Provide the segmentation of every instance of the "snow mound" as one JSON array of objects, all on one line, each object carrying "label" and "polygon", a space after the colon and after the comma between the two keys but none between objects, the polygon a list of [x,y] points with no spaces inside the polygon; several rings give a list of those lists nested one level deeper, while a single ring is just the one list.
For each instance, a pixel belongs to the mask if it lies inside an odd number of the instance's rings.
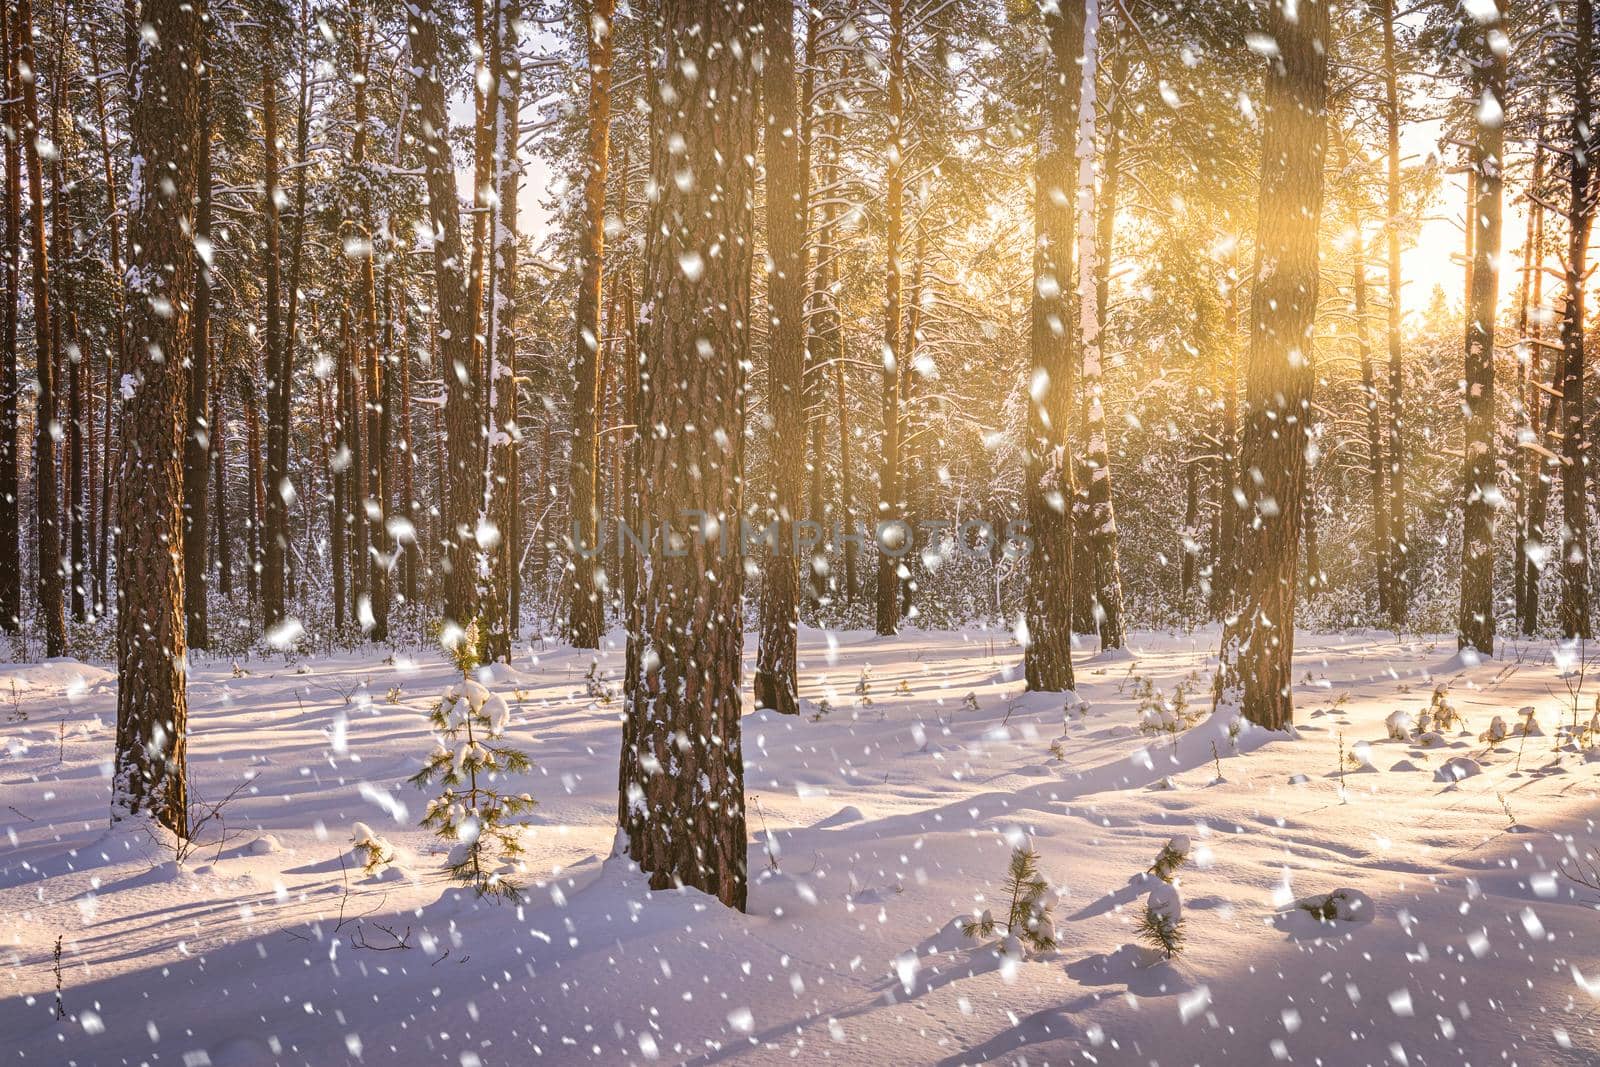
[{"label": "snow mound", "polygon": [[1448,760],[1435,771],[1434,780],[1441,782],[1454,783],[1466,778],[1482,774],[1482,768],[1477,761],[1469,757],[1457,756]]},{"label": "snow mound", "polygon": [[1371,898],[1361,891],[1351,888],[1341,888],[1326,894],[1316,894],[1300,898],[1295,903],[1295,907],[1322,922],[1370,922],[1375,914]]},{"label": "snow mound", "polygon": [[277,836],[270,834],[265,834],[249,842],[248,850],[249,854],[257,856],[267,855],[282,852],[283,847]]},{"label": "snow mound", "polygon": [[864,816],[860,809],[853,805],[846,805],[831,815],[824,818],[813,824],[813,828],[831,828],[862,821]]}]

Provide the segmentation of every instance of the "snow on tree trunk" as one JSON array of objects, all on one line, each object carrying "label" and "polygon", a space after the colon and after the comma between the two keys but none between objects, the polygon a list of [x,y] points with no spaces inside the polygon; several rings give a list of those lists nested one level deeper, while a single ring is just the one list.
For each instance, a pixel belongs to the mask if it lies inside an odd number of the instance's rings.
[{"label": "snow on tree trunk", "polygon": [[488,335],[490,343],[487,458],[483,512],[479,524],[482,553],[482,602],[487,659],[509,662],[516,621],[511,612],[511,573],[517,562],[513,506],[516,490],[514,459],[520,432],[516,424],[513,407],[516,344],[517,200],[522,173],[518,160],[520,59],[517,24],[520,20],[520,0],[496,0],[491,43],[494,178],[496,191],[491,244],[492,285]]},{"label": "snow on tree trunk", "polygon": [[1099,14],[1098,0],[1083,0],[1084,30],[1077,129],[1077,220],[1079,323],[1082,334],[1082,363],[1081,388],[1085,397],[1085,467],[1089,484],[1085,487],[1086,529],[1096,579],[1097,619],[1103,648],[1121,648],[1126,642],[1118,547],[1104,409],[1100,339],[1099,272],[1095,202],[1096,160],[1096,126]]}]

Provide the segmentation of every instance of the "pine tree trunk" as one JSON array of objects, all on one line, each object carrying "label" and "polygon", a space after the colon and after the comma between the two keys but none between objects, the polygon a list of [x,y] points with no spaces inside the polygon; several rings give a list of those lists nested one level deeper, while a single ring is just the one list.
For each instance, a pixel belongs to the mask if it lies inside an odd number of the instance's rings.
[{"label": "pine tree trunk", "polygon": [[[208,424],[211,359],[210,333],[211,271],[203,256],[196,267],[188,393],[188,422],[185,436],[183,466],[184,498],[184,528],[183,547],[186,633],[190,648],[209,648],[207,621],[207,552],[209,537],[208,483],[212,429]],[[212,204],[210,99],[212,77],[208,66],[201,76],[199,94],[199,124],[196,130],[197,178],[198,191],[194,227],[197,240],[210,247]]]},{"label": "pine tree trunk", "polygon": [[1219,385],[1222,396],[1218,433],[1221,454],[1215,489],[1216,529],[1209,609],[1213,619],[1226,623],[1232,612],[1236,588],[1238,543],[1237,531],[1241,508],[1240,469],[1238,463],[1238,418],[1240,325],[1239,290],[1241,283],[1238,236],[1234,234],[1227,273],[1223,329],[1226,362]]},{"label": "pine tree trunk", "polygon": [[429,205],[435,278],[438,292],[439,352],[445,385],[446,493],[442,502],[445,548],[445,619],[463,627],[477,615],[476,580],[472,547],[482,496],[481,420],[477,402],[480,375],[476,367],[473,340],[474,317],[464,265],[466,252],[456,198],[455,176],[448,144],[448,120],[443,84],[439,77],[438,28],[432,0],[416,0],[407,8],[413,62],[416,73],[413,95],[424,140],[424,166]]},{"label": "pine tree trunk", "polygon": [[[43,161],[39,148],[41,133],[36,77],[21,78],[23,131],[29,198],[32,210],[32,272],[37,391],[35,409],[34,459],[37,524],[37,590],[39,621],[45,633],[46,656],[61,656],[67,652],[61,551],[60,506],[54,445],[49,428],[55,419],[57,354],[52,344],[59,331],[54,322],[43,179]],[[15,10],[18,66],[37,72],[39,68],[33,42],[31,0],[18,0]]]},{"label": "pine tree trunk", "polygon": [[15,9],[7,4],[0,13],[0,63],[5,69],[0,85],[5,133],[0,139],[6,179],[4,266],[5,270],[4,303],[0,316],[0,629],[13,634],[21,629],[23,575],[20,512],[19,445],[19,381],[17,357],[20,317],[21,272],[22,130],[21,89],[15,63],[22,28],[20,2]]},{"label": "pine tree trunk", "polygon": [[[1523,550],[1525,571],[1523,597],[1519,618],[1525,635],[1532,636],[1537,632],[1541,594],[1540,586],[1549,540],[1546,525],[1550,479],[1544,452],[1531,448],[1526,476],[1531,494],[1527,510],[1525,539]],[[1537,314],[1533,315],[1528,326],[1531,353],[1540,352],[1543,340],[1543,288],[1544,208],[1536,205],[1531,208],[1535,223],[1533,242],[1536,266],[1531,272],[1531,303]],[[1530,419],[1539,442],[1550,442],[1561,405],[1558,394],[1545,399],[1542,430],[1531,414]],[[1551,388],[1554,395],[1561,381],[1562,361],[1551,358]],[[1531,392],[1537,394],[1539,377],[1536,357],[1529,367]]]},{"label": "pine tree trunk", "polygon": [[358,185],[352,217],[347,217],[348,239],[354,238],[359,249],[356,264],[358,339],[355,370],[361,377],[366,404],[355,408],[354,418],[360,426],[360,494],[357,498],[354,521],[359,552],[352,565],[361,576],[365,596],[356,616],[367,638],[378,643],[387,639],[389,554],[386,528],[387,502],[385,475],[387,456],[383,441],[386,350],[380,342],[378,291],[375,266],[381,229],[374,222],[372,184],[377,177],[367,169],[368,107],[366,90],[374,29],[364,3],[355,8],[354,48],[356,73],[352,104],[356,122],[349,161]]},{"label": "pine tree trunk", "polygon": [[515,533],[514,504],[518,489],[515,474],[516,447],[521,435],[514,416],[517,292],[517,204],[521,173],[517,160],[519,141],[519,89],[522,76],[516,25],[521,19],[520,0],[494,0],[491,39],[491,105],[496,193],[491,243],[493,281],[489,317],[490,360],[488,373],[490,430],[487,450],[485,528],[493,531],[493,543],[483,545],[487,566],[482,596],[487,658],[509,663],[517,621],[511,610],[511,575],[519,560],[519,546]]},{"label": "pine tree trunk", "polygon": [[[1567,161],[1569,182],[1568,243],[1564,275],[1565,288],[1560,333],[1563,369],[1562,404],[1562,591],[1561,614],[1563,636],[1569,639],[1593,637],[1590,610],[1589,520],[1587,483],[1589,457],[1584,408],[1584,331],[1588,252],[1594,209],[1592,153],[1597,145],[1593,135],[1594,11],[1592,0],[1574,0],[1573,34],[1575,39],[1570,144],[1572,155]],[[1498,214],[1498,196],[1493,204]]]},{"label": "pine tree trunk", "polygon": [[217,588],[219,596],[225,601],[232,597],[232,529],[229,523],[227,503],[227,482],[226,425],[223,406],[223,393],[219,377],[219,387],[212,391],[210,427],[211,431],[211,449],[214,469],[215,495],[212,515],[216,532]]},{"label": "pine tree trunk", "polygon": [[[642,446],[642,513],[652,521],[654,554],[640,603],[639,631],[628,647],[625,736],[619,780],[620,841],[657,889],[680,885],[699,889],[742,911],[747,901],[747,855],[740,720],[743,566],[736,553],[719,549],[717,532],[685,527],[684,510],[699,510],[724,531],[736,530],[741,510],[741,470],[751,285],[751,244],[719,243],[719,235],[750,233],[753,225],[755,116],[753,57],[759,15],[752,7],[706,6],[692,0],[664,0],[659,9],[666,53],[659,92],[652,94],[652,183],[659,193],[651,209],[644,290],[652,308],[645,327],[646,381],[682,383],[679,388],[644,390],[640,424],[668,427],[667,434],[645,434]],[[662,535],[659,523],[673,521],[681,548]],[[692,185],[671,180],[681,167],[696,175]]]},{"label": "pine tree trunk", "polygon": [[[1536,198],[1544,183],[1544,114],[1549,102],[1541,98],[1528,188],[1536,195],[1529,198],[1522,257],[1517,320],[1518,392],[1522,418],[1517,435],[1527,434],[1527,443],[1538,442],[1541,402],[1539,345],[1531,338],[1539,329],[1535,316],[1530,316],[1530,305],[1538,307],[1532,292],[1542,272],[1542,205]],[[1530,547],[1532,543],[1531,512],[1541,475],[1542,457],[1538,449],[1524,448],[1515,467],[1517,494],[1513,558],[1513,601],[1518,624],[1525,627],[1528,616],[1530,584],[1537,582],[1537,570],[1531,566]]]},{"label": "pine tree trunk", "polygon": [[1495,617],[1493,590],[1493,558],[1496,487],[1494,337],[1498,290],[1498,258],[1502,220],[1501,203],[1504,136],[1500,112],[1506,89],[1506,50],[1489,44],[1490,33],[1499,33],[1499,0],[1495,0],[1494,18],[1485,25],[1468,18],[1469,47],[1475,57],[1471,100],[1478,119],[1469,151],[1468,185],[1472,195],[1468,223],[1471,250],[1464,361],[1463,528],[1458,645],[1492,657],[1494,651]]},{"label": "pine tree trunk", "polygon": [[1387,143],[1386,195],[1387,307],[1388,391],[1389,416],[1387,432],[1389,475],[1388,490],[1391,586],[1388,601],[1391,626],[1397,630],[1405,624],[1410,597],[1409,589],[1411,562],[1409,538],[1406,523],[1406,464],[1403,439],[1404,395],[1403,348],[1401,328],[1402,292],[1401,233],[1401,170],[1400,115],[1395,31],[1396,17],[1394,0],[1379,0],[1383,27],[1384,77],[1384,114]]},{"label": "pine tree trunk", "polygon": [[1278,43],[1279,57],[1269,66],[1262,101],[1264,129],[1244,427],[1241,441],[1239,485],[1253,514],[1238,529],[1238,559],[1249,562],[1240,582],[1237,613],[1224,626],[1217,683],[1218,703],[1237,704],[1245,718],[1275,731],[1291,724],[1296,580],[1305,485],[1308,420],[1314,382],[1311,360],[1318,287],[1318,226],[1322,210],[1327,121],[1329,18],[1327,0],[1275,0],[1267,10],[1267,35]]},{"label": "pine tree trunk", "polygon": [[878,507],[874,516],[877,526],[876,632],[883,636],[894,636],[899,627],[901,558],[909,548],[908,531],[903,526],[901,479],[902,425],[901,400],[905,369],[901,366],[903,213],[904,209],[904,156],[910,145],[904,133],[905,27],[905,0],[888,0],[889,29],[887,102],[888,138],[885,214],[886,238],[886,290],[883,365],[880,379],[883,441],[879,469]]},{"label": "pine tree trunk", "polygon": [[575,310],[573,361],[575,386],[570,477],[571,528],[568,549],[571,572],[568,638],[576,648],[597,648],[604,631],[604,607],[597,576],[601,545],[598,418],[600,409],[601,362],[603,358],[602,293],[604,250],[604,222],[609,142],[613,40],[610,23],[614,13],[614,0],[593,0],[588,45],[587,147],[584,155],[583,210],[580,220],[580,271]]},{"label": "pine tree trunk", "polygon": [[794,0],[763,0],[764,32],[763,98],[766,114],[765,147],[768,253],[773,264],[768,283],[769,319],[768,407],[773,419],[770,453],[774,460],[773,504],[779,531],[778,545],[768,548],[762,566],[758,651],[754,679],[754,704],[786,714],[798,714],[796,660],[799,594],[799,574],[793,548],[794,521],[800,518],[804,475],[805,427],[803,402],[805,346],[806,241],[808,178],[803,168],[795,70]]},{"label": "pine tree trunk", "polygon": [[[130,193],[129,242],[134,254],[129,276],[132,395],[127,399],[119,516],[118,715],[111,807],[112,821],[146,816],[187,837],[185,632],[182,560],[182,464],[187,398],[180,354],[188,350],[192,325],[188,304],[194,282],[196,252],[184,222],[196,190],[200,52],[203,32],[200,7],[182,0],[144,0],[141,16],[153,31],[140,38],[134,83],[140,90],[132,102],[131,147],[140,161]],[[160,174],[160,183],[143,179]]]},{"label": "pine tree trunk", "polygon": [[[115,326],[115,349],[107,354],[101,442],[102,498],[96,535],[95,570],[95,611],[98,616],[106,613],[109,594],[109,565],[114,483],[113,443],[119,374],[127,365],[127,322],[124,287],[116,286]],[[98,33],[91,24],[90,42],[94,97],[101,144],[101,159],[106,195],[109,258],[112,275],[120,280],[123,276],[121,215],[117,198],[118,185],[112,158],[112,140],[98,45]],[[3,563],[0,563],[0,624],[5,618]],[[4,523],[4,503],[0,503],[0,538],[8,527]],[[4,497],[4,486],[0,483],[0,498]]]},{"label": "pine tree trunk", "polygon": [[1099,0],[1083,0],[1084,20],[1082,79],[1077,127],[1077,227],[1082,373],[1081,387],[1086,399],[1085,449],[1087,538],[1094,563],[1096,614],[1102,649],[1123,648],[1126,640],[1118,544],[1103,397],[1100,333],[1103,321],[1098,295],[1100,271],[1095,208],[1096,98],[1099,21]]},{"label": "pine tree trunk", "polygon": [[264,40],[261,76],[263,139],[264,222],[263,261],[265,315],[264,353],[266,384],[266,440],[261,589],[264,625],[270,630],[286,618],[286,562],[289,540],[287,505],[284,491],[288,482],[288,451],[291,372],[282,335],[281,306],[281,267],[278,153],[278,88],[275,59]]},{"label": "pine tree trunk", "polygon": [[1358,214],[1351,224],[1357,240],[1353,258],[1352,278],[1354,326],[1358,350],[1369,456],[1368,477],[1373,516],[1372,553],[1380,613],[1389,614],[1388,598],[1391,591],[1391,573],[1388,553],[1390,542],[1388,523],[1389,518],[1383,468],[1386,457],[1383,434],[1383,423],[1367,326],[1368,311],[1365,248],[1362,238],[1361,220]]},{"label": "pine tree trunk", "polygon": [[1071,309],[1067,299],[1072,266],[1073,216],[1067,192],[1072,180],[1071,137],[1081,100],[1082,82],[1075,70],[1085,42],[1082,5],[1070,3],[1046,16],[1049,67],[1042,107],[1034,195],[1035,241],[1030,329],[1031,375],[1025,500],[1032,550],[1028,558],[1027,620],[1028,638],[1024,645],[1025,684],[1031,691],[1063,691],[1076,688],[1071,653],[1075,531],[1072,507],[1070,420],[1076,340],[1071,329]]}]

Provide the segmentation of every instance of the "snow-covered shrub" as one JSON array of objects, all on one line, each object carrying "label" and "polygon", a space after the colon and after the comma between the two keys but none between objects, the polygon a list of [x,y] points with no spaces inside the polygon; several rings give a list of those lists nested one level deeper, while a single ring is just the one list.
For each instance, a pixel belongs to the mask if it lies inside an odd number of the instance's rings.
[{"label": "snow-covered shrub", "polygon": [[531,765],[526,754],[502,740],[511,716],[506,701],[469,677],[480,661],[478,626],[475,620],[466,630],[443,638],[463,676],[448,688],[429,714],[435,733],[435,748],[420,771],[409,780],[420,789],[438,783],[444,788],[428,804],[421,824],[453,845],[447,861],[451,875],[484,895],[512,896],[519,890],[512,878],[521,852],[522,824],[509,821],[531,809],[536,803],[528,793],[509,794],[499,791],[506,775],[526,771]]},{"label": "snow-covered shrub", "polygon": [[1388,739],[1403,741],[1408,740],[1417,732],[1417,724],[1413,717],[1407,712],[1396,709],[1385,720]]},{"label": "snow-covered shrub", "polygon": [[1416,728],[1416,733],[1441,732],[1453,726],[1459,729],[1464,729],[1466,725],[1464,718],[1447,698],[1447,687],[1441,684],[1434,687],[1429,706],[1421,713]]},{"label": "snow-covered shrub", "polygon": [[1492,743],[1497,743],[1509,737],[1509,729],[1503,717],[1496,714],[1492,720],[1487,730],[1479,736],[1480,740]]},{"label": "snow-covered shrub", "polygon": [[394,846],[363,822],[359,821],[353,824],[351,837],[355,857],[362,862],[364,873],[369,876],[375,876],[383,874],[395,860]]},{"label": "snow-covered shrub", "polygon": [[1038,853],[1027,846],[1013,849],[1004,886],[1009,902],[1005,920],[997,920],[988,908],[975,918],[963,921],[962,932],[969,938],[993,936],[999,928],[1008,938],[1037,951],[1047,951],[1056,947],[1055,929],[1052,914],[1053,906],[1047,899],[1050,889],[1048,882],[1038,873]]},{"label": "snow-covered shrub", "polygon": [[1137,928],[1139,935],[1147,944],[1161,952],[1170,960],[1182,952],[1185,936],[1185,921],[1183,917],[1181,896],[1176,886],[1164,882],[1157,885],[1149,894]]},{"label": "snow-covered shrub", "polygon": [[1170,883],[1178,870],[1188,861],[1191,849],[1190,840],[1186,834],[1173,835],[1162,848],[1147,872],[1153,874],[1162,881]]},{"label": "snow-covered shrub", "polygon": [[1329,893],[1312,895],[1296,901],[1297,907],[1323,922],[1368,922],[1374,914],[1371,898],[1356,889],[1342,888]]}]

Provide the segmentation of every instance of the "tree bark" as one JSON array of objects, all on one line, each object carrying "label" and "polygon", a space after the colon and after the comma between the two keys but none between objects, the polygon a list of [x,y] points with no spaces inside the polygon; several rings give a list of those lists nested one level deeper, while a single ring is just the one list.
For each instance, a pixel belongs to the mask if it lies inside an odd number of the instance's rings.
[{"label": "tree bark", "polygon": [[476,580],[471,555],[482,494],[481,418],[477,406],[478,380],[473,341],[474,316],[469,301],[464,244],[448,138],[448,122],[443,85],[438,70],[438,28],[432,0],[415,0],[407,9],[415,76],[413,94],[423,137],[425,178],[428,194],[434,268],[438,296],[439,342],[445,388],[446,494],[442,502],[445,548],[445,619],[463,627],[477,615]]},{"label": "tree bark", "polygon": [[208,422],[211,361],[210,340],[211,273],[209,264],[212,205],[210,98],[212,77],[208,66],[201,73],[198,104],[199,117],[196,132],[197,176],[197,201],[194,227],[197,245],[208,250],[196,265],[188,392],[188,422],[185,435],[183,469],[184,497],[184,526],[183,549],[186,632],[189,648],[209,648],[207,609],[207,551],[209,540],[208,487],[212,430]]},{"label": "tree bark", "polygon": [[904,134],[905,28],[905,0],[888,0],[889,29],[887,103],[889,130],[886,176],[886,289],[883,364],[880,380],[883,440],[879,469],[878,505],[875,516],[877,527],[876,633],[890,637],[898,631],[900,615],[901,558],[910,547],[909,531],[903,526],[901,480],[902,422],[900,402],[905,372],[901,365],[902,287],[901,247],[903,238],[904,181],[904,156],[910,145]]},{"label": "tree bark", "polygon": [[1386,334],[1388,354],[1388,442],[1389,484],[1388,488],[1391,584],[1388,600],[1390,623],[1397,630],[1405,624],[1410,597],[1408,589],[1411,561],[1406,519],[1406,466],[1403,436],[1404,398],[1403,346],[1401,330],[1402,272],[1400,234],[1401,220],[1401,170],[1400,115],[1397,65],[1395,0],[1379,0],[1382,21],[1384,65],[1384,95],[1383,108],[1387,146],[1385,239],[1386,243],[1388,296]]},{"label": "tree bark", "polygon": [[262,559],[261,591],[264,625],[270,630],[286,618],[286,568],[289,538],[286,491],[289,484],[288,455],[291,373],[282,334],[281,305],[281,266],[278,151],[278,87],[275,57],[264,39],[261,74],[264,187],[263,212],[264,229],[263,260],[265,314],[264,355],[266,383],[266,436],[264,513],[261,537]]},{"label": "tree bark", "polygon": [[773,458],[773,507],[779,531],[777,546],[769,546],[762,568],[758,651],[754,681],[754,704],[788,714],[798,714],[796,659],[800,577],[794,552],[794,521],[800,517],[804,478],[805,416],[803,400],[805,351],[806,240],[808,177],[803,168],[795,70],[794,0],[763,0],[764,40],[763,92],[766,115],[765,153],[768,251],[773,266],[768,281],[769,323],[768,406],[774,422],[769,453]]},{"label": "tree bark", "polygon": [[34,438],[35,506],[37,513],[37,598],[47,657],[66,654],[64,587],[61,553],[60,502],[52,427],[56,417],[56,367],[59,360],[52,341],[59,336],[52,303],[46,213],[43,192],[43,161],[39,148],[43,132],[40,125],[37,86],[38,61],[33,43],[31,0],[17,0],[16,13],[18,70],[25,66],[34,76],[21,77],[23,126],[28,192],[31,206],[32,274],[37,389]]},{"label": "tree bark", "polygon": [[186,426],[186,394],[182,361],[193,325],[188,304],[194,282],[195,251],[187,220],[195,190],[203,7],[188,0],[145,0],[141,16],[154,30],[140,37],[134,75],[138,91],[132,102],[131,143],[137,166],[131,183],[129,235],[133,256],[129,277],[131,395],[126,402],[118,563],[118,717],[111,808],[112,822],[146,816],[187,837],[185,631],[182,559],[182,458]]},{"label": "tree bark", "polygon": [[[1561,606],[1562,633],[1568,639],[1592,637],[1590,608],[1589,519],[1587,490],[1589,453],[1584,412],[1584,323],[1586,296],[1587,255],[1593,219],[1595,191],[1591,187],[1596,140],[1593,135],[1594,11],[1592,0],[1574,0],[1574,55],[1570,133],[1568,224],[1568,247],[1565,259],[1563,312],[1560,329],[1563,369],[1562,403],[1561,480],[1563,520],[1561,552],[1562,597]],[[1493,206],[1498,214],[1498,197]]]},{"label": "tree bark", "polygon": [[1470,19],[1464,28],[1473,59],[1471,103],[1477,114],[1476,132],[1469,148],[1469,182],[1471,210],[1467,221],[1472,250],[1464,348],[1463,530],[1458,645],[1492,657],[1494,651],[1493,550],[1496,489],[1494,338],[1498,290],[1498,252],[1500,247],[1503,146],[1502,108],[1506,89],[1506,49],[1492,46],[1489,35],[1500,32],[1499,0],[1494,0],[1493,18],[1485,25]]},{"label": "tree bark", "polygon": [[492,278],[489,324],[488,414],[491,420],[486,452],[484,520],[480,525],[490,542],[480,545],[484,553],[484,586],[482,595],[487,658],[509,663],[517,622],[511,611],[511,575],[520,558],[514,518],[516,492],[515,457],[521,434],[514,416],[517,292],[517,202],[522,170],[518,162],[520,65],[517,25],[521,18],[520,0],[494,0],[491,46],[491,101],[495,193],[491,244]]},{"label": "tree bark", "polygon": [[[752,6],[703,5],[693,0],[664,0],[659,9],[667,55],[652,102],[652,182],[658,193],[651,209],[645,289],[650,306],[642,349],[647,362],[640,423],[669,429],[644,435],[641,478],[642,512],[652,521],[654,554],[640,604],[639,633],[628,641],[625,732],[619,780],[620,844],[646,873],[655,890],[684,884],[743,911],[748,889],[740,714],[742,561],[718,546],[721,535],[738,536],[752,244],[722,240],[724,235],[750,233],[753,225],[755,108],[752,61],[759,15]],[[672,180],[684,168],[696,177],[692,184]],[[677,534],[664,536],[659,523],[673,521]],[[705,515],[695,530],[685,511]]]},{"label": "tree bark", "polygon": [[1077,226],[1082,375],[1081,385],[1085,398],[1086,537],[1094,563],[1096,614],[1102,649],[1123,648],[1126,642],[1118,544],[1103,397],[1100,333],[1103,322],[1098,296],[1100,271],[1095,207],[1096,99],[1099,21],[1099,0],[1083,0],[1084,35],[1082,53],[1082,83],[1077,119]]},{"label": "tree bark", "polygon": [[19,383],[17,356],[20,315],[21,272],[22,132],[24,127],[17,59],[23,27],[20,2],[15,9],[8,4],[0,15],[0,62],[5,67],[0,92],[3,99],[3,145],[6,186],[4,254],[5,260],[4,304],[0,320],[0,629],[16,634],[21,628],[23,574],[20,507],[18,399]]},{"label": "tree bark", "polygon": [[1238,531],[1239,559],[1250,563],[1242,577],[1238,609],[1224,626],[1217,682],[1219,704],[1236,704],[1248,720],[1277,731],[1293,721],[1292,672],[1297,571],[1307,462],[1308,426],[1314,381],[1311,360],[1318,287],[1318,226],[1322,209],[1325,156],[1329,17],[1327,0],[1275,0],[1267,10],[1267,35],[1278,43],[1278,54],[1269,64],[1262,102],[1264,128],[1244,427],[1241,442],[1239,484],[1252,514]]},{"label": "tree bark", "polygon": [[1373,515],[1372,554],[1380,613],[1389,614],[1388,598],[1391,592],[1391,574],[1389,558],[1389,516],[1384,476],[1385,444],[1383,434],[1383,423],[1367,326],[1367,285],[1364,241],[1359,213],[1353,221],[1356,244],[1353,255],[1352,280],[1355,330],[1359,359],[1369,458],[1368,479]]},{"label": "tree bark", "polygon": [[1074,547],[1069,420],[1072,406],[1072,371],[1076,346],[1067,294],[1072,267],[1073,216],[1067,191],[1072,181],[1071,137],[1081,100],[1082,82],[1075,72],[1084,44],[1084,14],[1082,4],[1069,3],[1045,15],[1049,46],[1038,154],[1035,166],[1033,288],[1030,315],[1031,374],[1025,499],[1032,550],[1029,556],[1024,667],[1026,688],[1033,691],[1063,691],[1076,688],[1071,657]]},{"label": "tree bark", "polygon": [[602,298],[604,251],[604,222],[610,122],[614,0],[594,0],[587,37],[589,82],[587,102],[587,142],[584,155],[583,200],[579,239],[580,258],[573,341],[574,392],[572,453],[569,466],[571,518],[568,551],[571,573],[568,638],[576,648],[597,648],[604,631],[604,604],[599,587],[601,515],[598,426],[603,353]]}]

